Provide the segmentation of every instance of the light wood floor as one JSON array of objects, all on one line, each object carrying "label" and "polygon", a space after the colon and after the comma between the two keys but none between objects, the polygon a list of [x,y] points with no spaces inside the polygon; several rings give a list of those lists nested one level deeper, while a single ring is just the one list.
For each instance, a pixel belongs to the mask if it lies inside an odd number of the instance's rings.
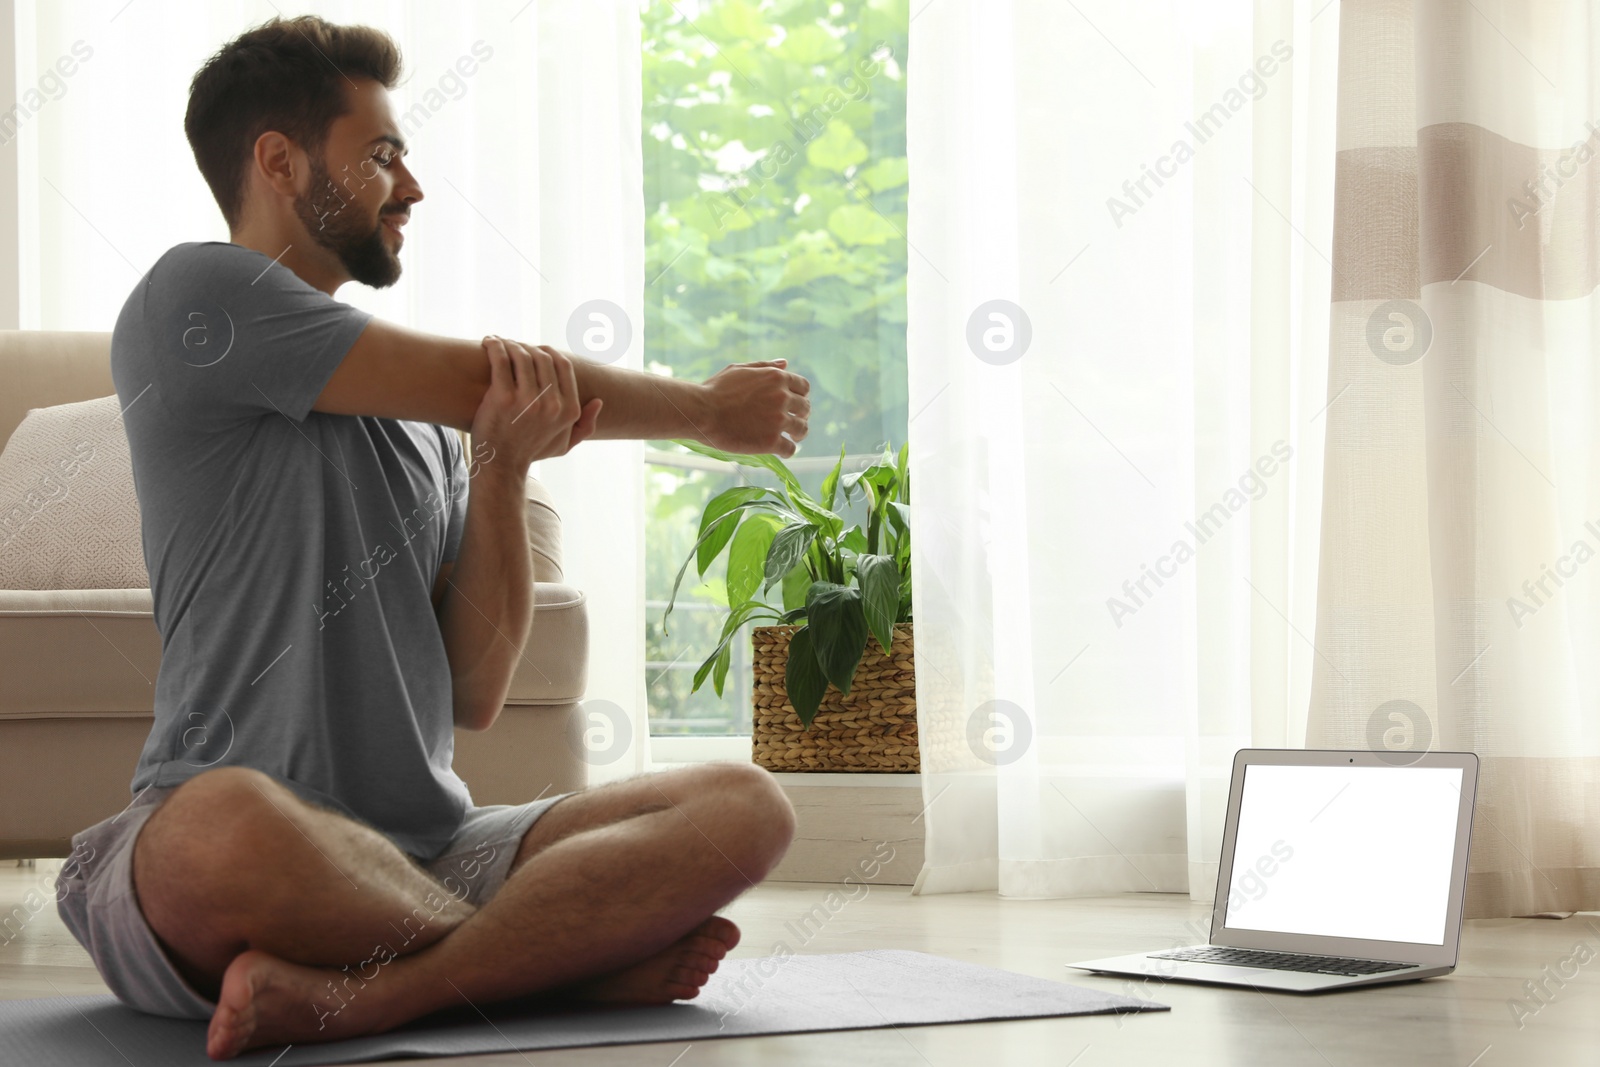
[{"label": "light wood floor", "polygon": [[[1557,1067],[1600,1064],[1600,915],[1586,914],[1563,920],[1526,919],[1468,922],[1460,967],[1452,977],[1309,998],[1183,985],[1151,986],[1148,995],[1173,1007],[1170,1013],[874,1030],[531,1053],[393,1063],[525,1067],[640,1065],[654,1067],[746,1064],[836,1067],[847,1064],[929,1067],[1014,1064],[1095,1067],[1102,1065],[1344,1065],[1401,1064],[1411,1067]],[[1086,900],[1003,900],[990,893],[913,898],[904,886],[877,886],[838,911],[807,941],[790,928],[828,893],[828,884],[769,881],[726,911],[745,931],[738,955],[766,955],[780,939],[797,952],[836,952],[879,947],[917,950],[1083,985],[1120,990],[1123,982],[1065,970],[1065,962],[1165,947],[1190,935],[1186,924],[1204,922],[1206,908],[1178,896],[1145,894]],[[0,950],[0,999],[107,992],[85,953],[58,920],[52,903]],[[59,860],[40,860],[33,870],[0,861],[0,914],[36,887],[48,895]],[[1544,1004],[1528,999],[1529,982],[1545,982]],[[1520,1027],[1511,1004],[1524,1004]],[[0,1032],[0,1062],[9,1062]]]}]

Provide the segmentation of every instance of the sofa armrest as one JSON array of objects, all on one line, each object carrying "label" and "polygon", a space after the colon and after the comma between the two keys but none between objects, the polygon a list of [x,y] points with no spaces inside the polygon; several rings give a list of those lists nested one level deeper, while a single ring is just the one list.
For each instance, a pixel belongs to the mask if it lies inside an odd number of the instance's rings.
[{"label": "sofa armrest", "polygon": [[527,502],[527,522],[535,582],[560,583],[564,581],[561,546],[561,520],[550,492],[541,482],[531,476],[525,482],[525,494]]},{"label": "sofa armrest", "polygon": [[586,686],[588,651],[588,627],[586,599],[581,591],[562,583],[535,583],[535,606],[532,628],[516,665],[505,702],[509,705],[550,705],[568,703],[582,698]]}]

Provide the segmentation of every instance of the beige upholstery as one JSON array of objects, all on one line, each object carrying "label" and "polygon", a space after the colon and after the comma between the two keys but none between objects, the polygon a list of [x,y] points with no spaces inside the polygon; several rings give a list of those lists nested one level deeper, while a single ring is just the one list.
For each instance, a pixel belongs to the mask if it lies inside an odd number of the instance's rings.
[{"label": "beige upholstery", "polygon": [[117,394],[83,401],[32,409],[0,449],[0,455],[0,555],[0,589],[88,589],[148,587],[150,583],[141,545],[140,512],[135,493],[128,439]]},{"label": "beige upholstery", "polygon": [[[161,646],[148,589],[0,590],[0,858],[67,856],[72,834],[126,807],[135,764],[153,722],[152,707]],[[568,739],[579,734],[589,644],[584,594],[562,582],[559,516],[545,486],[530,478],[527,483],[529,536],[535,579],[535,618],[500,718],[488,732],[457,731],[455,767],[479,804],[519,803],[586,785],[586,764]],[[109,368],[109,333],[0,331],[0,442],[7,441],[28,410],[114,394]]]}]

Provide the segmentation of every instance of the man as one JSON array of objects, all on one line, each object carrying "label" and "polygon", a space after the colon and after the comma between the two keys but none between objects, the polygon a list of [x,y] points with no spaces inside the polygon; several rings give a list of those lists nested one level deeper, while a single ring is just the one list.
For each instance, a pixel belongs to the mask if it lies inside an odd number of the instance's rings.
[{"label": "man", "polygon": [[[692,998],[739,935],[716,911],[770,872],[793,836],[794,812],[766,771],[726,762],[646,776],[519,806],[476,807],[451,766],[453,728],[488,730],[500,710],[533,613],[523,485],[529,464],[593,438],[695,438],[732,451],[792,453],[807,431],[809,383],[777,362],[731,365],[701,384],[642,375],[499,337],[463,342],[396,327],[332,298],[346,280],[382,287],[398,279],[402,228],[422,196],[387,98],[400,73],[399,51],[384,33],[307,18],[272,20],[224,46],[194,77],[185,127],[198,164],[229,224],[231,241],[180,244],[161,257],[128,298],[114,329],[111,362],[130,445],[162,651],[152,731],[137,766],[130,808],[80,833],[58,894],[62,916],[118,996],[146,1012],[209,1019],[207,1054],[220,1060],[256,1046],[323,1041],[384,1031],[437,1009],[535,994],[641,1004]],[[453,428],[470,430],[475,454],[470,473]]]}]

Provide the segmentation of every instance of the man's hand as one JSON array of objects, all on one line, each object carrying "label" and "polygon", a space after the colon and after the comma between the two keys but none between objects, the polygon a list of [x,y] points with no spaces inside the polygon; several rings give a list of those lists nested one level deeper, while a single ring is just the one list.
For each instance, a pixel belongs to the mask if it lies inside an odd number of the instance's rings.
[{"label": "man's hand", "polygon": [[532,461],[564,454],[593,433],[603,401],[597,397],[582,405],[571,358],[550,346],[529,347],[491,335],[482,342],[490,363],[490,383],[477,410],[470,431],[473,441],[488,442],[494,458],[524,476]]},{"label": "man's hand", "polygon": [[[602,364],[546,346],[525,345],[530,350],[558,358],[574,368],[578,403],[586,405],[575,426],[573,444],[590,435],[600,439],[660,440],[689,437],[729,452],[793,456],[808,431],[810,382],[786,369],[786,359],[730,364],[702,383]],[[588,406],[603,398],[606,414],[592,421]]]},{"label": "man's hand", "polygon": [[711,416],[705,428],[706,443],[728,452],[757,454],[770,453],[789,459],[808,432],[810,382],[802,376],[786,370],[786,359],[729,365],[703,382]]}]

